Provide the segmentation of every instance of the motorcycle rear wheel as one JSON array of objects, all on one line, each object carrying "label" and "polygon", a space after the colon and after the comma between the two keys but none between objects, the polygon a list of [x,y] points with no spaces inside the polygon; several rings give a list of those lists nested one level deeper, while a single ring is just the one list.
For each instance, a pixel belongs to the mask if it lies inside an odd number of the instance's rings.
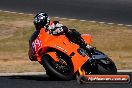
[{"label": "motorcycle rear wheel", "polygon": [[68,68],[68,65],[61,64],[60,62],[55,62],[51,56],[47,54],[45,55],[43,55],[42,58],[41,57],[43,67],[45,68],[48,74],[47,75],[53,78],[54,76],[54,78],[58,78],[62,80],[71,80],[73,75],[72,71],[71,70],[69,66]]}]

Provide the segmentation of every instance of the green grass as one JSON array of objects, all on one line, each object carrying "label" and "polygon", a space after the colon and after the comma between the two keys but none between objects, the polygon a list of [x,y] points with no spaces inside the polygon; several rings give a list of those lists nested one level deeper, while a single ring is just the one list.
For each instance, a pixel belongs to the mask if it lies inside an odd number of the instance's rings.
[{"label": "green grass", "polygon": [[[14,72],[33,71],[43,71],[43,67],[37,63],[35,62],[31,62],[28,58],[27,51],[28,53],[28,40],[34,30],[34,27],[32,22],[33,18],[33,16],[25,15],[21,15],[17,14],[0,12],[0,32],[1,30],[0,37],[0,67],[3,69],[0,69],[0,72]],[[92,34],[93,40],[93,41],[92,45],[98,47],[96,48],[104,52],[113,59],[119,69],[132,69],[132,34],[132,29],[131,27],[112,25],[103,24],[88,22],[90,21],[82,22],[78,20],[73,20],[73,21],[65,19],[58,19],[52,18],[52,20],[58,20],[69,28],[76,28],[79,32],[84,33],[88,33]]]}]

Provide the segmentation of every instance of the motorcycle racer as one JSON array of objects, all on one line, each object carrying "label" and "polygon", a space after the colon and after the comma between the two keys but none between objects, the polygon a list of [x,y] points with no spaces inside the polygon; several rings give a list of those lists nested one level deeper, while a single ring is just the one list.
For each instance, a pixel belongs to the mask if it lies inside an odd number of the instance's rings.
[{"label": "motorcycle racer", "polygon": [[[42,28],[45,28],[49,34],[56,35],[65,34],[70,41],[74,43],[79,45],[80,47],[89,51],[94,48],[91,47],[91,46],[86,43],[85,42],[81,36],[81,34],[74,29],[69,29],[65,26],[60,23],[58,22],[60,21],[51,21],[48,15],[46,14],[48,13],[42,12],[38,13],[34,18],[34,22],[33,22],[35,26],[36,30],[35,31],[32,35],[29,41],[29,44],[33,44],[31,43],[37,38],[39,33]],[[29,49],[29,54],[32,54],[30,55],[29,56],[30,60],[36,60],[33,52],[30,52],[33,50]]]}]

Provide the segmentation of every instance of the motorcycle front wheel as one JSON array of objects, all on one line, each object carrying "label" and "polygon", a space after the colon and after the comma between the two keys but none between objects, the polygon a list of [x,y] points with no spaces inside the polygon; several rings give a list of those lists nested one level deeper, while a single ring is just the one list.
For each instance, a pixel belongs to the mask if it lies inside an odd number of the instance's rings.
[{"label": "motorcycle front wheel", "polygon": [[[96,50],[95,55],[98,54],[96,55],[101,55],[100,56],[96,61],[97,68],[98,72],[98,74],[116,74],[117,73],[117,69],[115,63],[111,60],[113,59],[110,59],[107,55],[102,52],[98,50]],[[96,56],[95,57],[96,59]],[[98,57],[99,56],[97,56],[97,57]]]},{"label": "motorcycle front wheel", "polygon": [[85,64],[83,68],[84,69],[85,69],[87,73],[94,74],[116,74],[117,73],[117,69],[115,64],[107,55],[102,52],[98,50],[97,49],[93,55],[94,59],[93,59],[90,61],[86,63]]},{"label": "motorcycle front wheel", "polygon": [[41,57],[43,67],[46,69],[46,72],[48,76],[54,78],[58,78],[62,80],[71,80],[73,75],[73,73],[68,65],[66,61],[62,60],[66,63],[65,64],[61,62],[55,62],[51,56],[47,54],[45,55],[43,55],[42,58]]}]

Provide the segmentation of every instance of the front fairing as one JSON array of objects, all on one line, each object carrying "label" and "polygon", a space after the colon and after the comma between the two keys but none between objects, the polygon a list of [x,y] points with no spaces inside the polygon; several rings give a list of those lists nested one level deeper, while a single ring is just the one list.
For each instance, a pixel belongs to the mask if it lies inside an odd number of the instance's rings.
[{"label": "front fairing", "polygon": [[38,54],[40,50],[44,49],[46,54],[46,49],[50,48],[48,47],[56,49],[64,53],[71,58],[73,66],[74,66],[74,72],[76,72],[79,68],[80,67],[88,60],[88,57],[86,56],[84,57],[78,53],[77,49],[79,48],[79,45],[75,44],[70,42],[65,35],[58,35],[60,36],[51,35],[43,30],[41,29],[39,34],[35,41],[32,43],[32,47],[33,46],[39,61],[42,61],[40,60],[41,56],[41,55]]}]

